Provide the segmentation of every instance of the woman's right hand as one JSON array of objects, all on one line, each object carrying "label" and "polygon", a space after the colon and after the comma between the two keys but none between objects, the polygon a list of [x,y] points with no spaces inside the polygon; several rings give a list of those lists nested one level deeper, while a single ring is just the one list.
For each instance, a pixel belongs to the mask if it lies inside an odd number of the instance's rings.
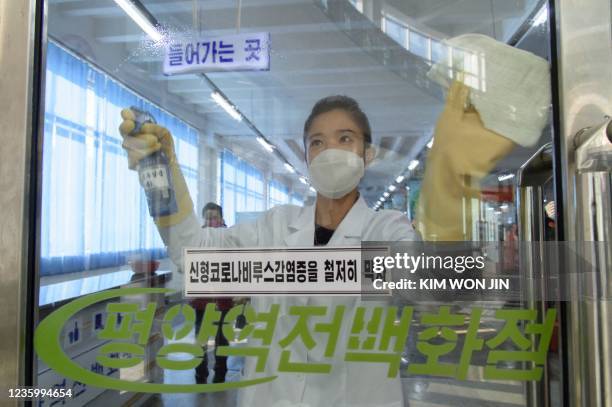
[{"label": "woman's right hand", "polygon": [[170,215],[158,217],[154,219],[158,227],[166,228],[177,224],[181,222],[193,213],[193,203],[176,157],[173,139],[169,131],[158,124],[148,123],[143,124],[139,133],[134,135],[130,135],[136,126],[134,113],[131,109],[127,108],[121,111],[122,121],[119,130],[123,138],[122,147],[127,151],[129,168],[135,170],[139,161],[145,157],[159,150],[163,151],[167,159],[177,203],[177,212]]},{"label": "woman's right hand", "polygon": [[130,169],[134,170],[140,160],[161,149],[164,152],[170,163],[175,162],[176,158],[173,139],[169,131],[165,128],[157,124],[151,123],[145,123],[138,134],[134,135],[130,135],[136,126],[134,113],[130,108],[126,108],[121,111],[121,116],[123,120],[119,127],[119,131],[123,138],[122,146],[126,151],[128,155],[128,165]]}]

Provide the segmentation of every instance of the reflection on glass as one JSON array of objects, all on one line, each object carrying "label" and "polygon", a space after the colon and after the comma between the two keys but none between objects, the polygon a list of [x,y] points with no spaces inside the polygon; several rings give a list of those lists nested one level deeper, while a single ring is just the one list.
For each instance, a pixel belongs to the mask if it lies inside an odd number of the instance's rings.
[{"label": "reflection on glass", "polygon": [[[447,96],[424,76],[431,64],[446,61],[441,73],[450,79],[462,74],[475,89],[487,91],[483,76],[485,64],[495,62],[457,47],[450,49],[443,40],[472,31],[476,25],[487,32],[490,16],[477,7],[473,17],[465,17],[467,2],[451,2],[436,11],[430,2],[380,2],[378,9],[370,1],[244,2],[240,15],[236,3],[218,0],[186,2],[164,1],[141,1],[169,36],[216,36],[236,33],[241,24],[242,32],[269,31],[273,40],[270,72],[219,72],[203,74],[164,76],[161,72],[163,49],[149,38],[157,35],[136,22],[136,11],[102,0],[95,2],[50,1],[49,42],[47,61],[41,245],[41,277],[71,273],[72,283],[41,284],[41,298],[50,305],[60,295],[76,295],[108,288],[114,273],[122,273],[128,255],[138,250],[170,262],[157,229],[150,217],[136,175],[129,171],[118,128],[121,108],[134,105],[153,113],[158,122],[172,133],[177,156],[195,212],[199,214],[206,202],[220,203],[228,227],[254,222],[263,211],[285,204],[307,206],[316,192],[310,187],[302,137],[304,121],[315,101],[328,95],[345,94],[356,99],[370,118],[375,155],[358,190],[369,207],[379,210],[392,208],[418,228],[418,208],[428,191],[423,191],[425,172],[440,149],[447,148],[438,178],[448,180],[448,168],[471,158],[488,157],[497,151],[485,143],[437,138],[430,144]],[[461,237],[484,241],[515,241],[517,228],[512,175],[533,151],[527,147],[514,149],[471,179],[469,174],[459,174],[469,192],[455,201],[451,212],[459,214]],[[529,13],[527,1],[505,6],[502,32],[490,33],[500,39],[509,38],[511,25]],[[480,365],[470,369],[470,385],[486,388]],[[405,388],[409,398],[435,402],[435,391],[415,392]],[[161,382],[194,380],[191,371],[182,376],[162,375],[152,379]],[[408,344],[403,355],[407,364],[416,361],[414,346]],[[513,383],[513,404],[523,404],[520,384]],[[495,320],[488,314],[482,334],[496,332]],[[407,378],[423,385],[439,385],[431,380]],[[478,405],[480,395],[469,394],[467,403]],[[238,361],[232,377],[239,381],[242,367]],[[183,275],[175,273],[174,281],[181,290]],[[162,308],[165,301],[184,301],[180,296],[159,300]],[[432,198],[440,200],[450,188],[444,188]],[[454,69],[453,59],[462,60],[463,69]],[[516,251],[510,250],[505,259],[517,259]],[[97,280],[88,280],[93,272],[102,274]],[[462,315],[469,315],[469,310],[457,310]]]},{"label": "reflection on glass", "polygon": [[407,32],[408,32],[407,28],[400,23],[396,20],[389,16],[383,16],[383,28],[386,34],[397,42],[401,45],[405,47],[406,45]]},{"label": "reflection on glass", "polygon": [[127,170],[119,136],[117,132],[119,112],[124,105],[142,106],[150,111],[176,135],[177,150],[191,193],[197,198],[198,161],[197,148],[197,130],[153,104],[142,96],[128,89],[112,77],[51,40],[48,46],[44,157],[41,244],[41,274],[45,275],[83,271],[103,267],[117,266],[125,263],[125,255],[136,250],[150,250],[156,253],[162,251],[164,246],[151,220],[136,177]]},{"label": "reflection on glass", "polygon": [[411,30],[409,36],[409,44],[408,48],[411,52],[428,60],[429,60],[429,43],[430,39],[427,37],[415,31]]},{"label": "reflection on glass", "polygon": [[448,53],[448,49],[445,45],[438,41],[433,41],[432,39],[431,44],[431,54],[432,58],[431,58],[434,63],[439,62],[443,59],[447,57]]},{"label": "reflection on glass", "polygon": [[222,165],[221,182],[222,187],[221,206],[223,207],[226,224],[230,226],[236,223],[236,214],[239,212],[258,212],[268,208],[265,203],[264,188],[264,179],[263,174],[254,167],[235,156],[229,151],[224,151],[221,156]]}]

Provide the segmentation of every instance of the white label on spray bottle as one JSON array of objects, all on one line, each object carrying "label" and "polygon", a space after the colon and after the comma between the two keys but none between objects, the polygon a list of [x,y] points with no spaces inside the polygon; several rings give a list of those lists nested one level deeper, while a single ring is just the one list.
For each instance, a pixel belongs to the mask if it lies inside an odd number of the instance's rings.
[{"label": "white label on spray bottle", "polygon": [[154,165],[146,168],[139,172],[140,182],[143,187],[147,193],[153,190],[165,190],[169,189],[169,183],[168,178],[167,167],[163,165]]}]

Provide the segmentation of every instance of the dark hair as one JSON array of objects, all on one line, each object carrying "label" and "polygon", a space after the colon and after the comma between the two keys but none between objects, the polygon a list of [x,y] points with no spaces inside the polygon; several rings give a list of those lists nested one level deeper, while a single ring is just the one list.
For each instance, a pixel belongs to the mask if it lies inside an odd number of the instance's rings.
[{"label": "dark hair", "polygon": [[371,130],[369,121],[366,115],[361,109],[357,101],[350,97],[342,95],[335,95],[323,98],[315,103],[310,114],[305,122],[304,127],[303,141],[306,149],[306,135],[316,117],[327,112],[338,109],[347,112],[359,127],[363,134],[366,146],[372,142]]},{"label": "dark hair", "polygon": [[222,219],[223,217],[223,211],[221,206],[213,202],[209,202],[203,207],[202,212],[202,217],[205,217],[205,212],[208,210],[214,210],[218,211]]}]

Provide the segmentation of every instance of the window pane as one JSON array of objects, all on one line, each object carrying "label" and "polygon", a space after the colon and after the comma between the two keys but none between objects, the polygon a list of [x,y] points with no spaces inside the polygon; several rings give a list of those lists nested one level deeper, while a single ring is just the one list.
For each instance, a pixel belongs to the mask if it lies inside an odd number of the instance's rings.
[{"label": "window pane", "polygon": [[406,28],[398,22],[390,17],[386,16],[385,19],[385,31],[387,35],[403,46],[405,46],[406,42]]},{"label": "window pane", "polygon": [[409,34],[409,50],[413,53],[424,58],[429,59],[428,50],[428,41],[429,41],[428,37],[424,36],[417,32],[411,30]]},{"label": "window pane", "polygon": [[[234,202],[230,208],[228,198],[224,195],[222,199],[222,205],[227,225],[234,225],[237,212],[249,212],[262,210],[263,208],[255,203],[256,200],[263,201],[263,175],[254,167],[245,161],[237,157],[229,151],[225,150],[222,155],[223,165],[224,171],[222,175],[221,182],[223,186],[223,191],[232,190]],[[226,174],[234,175],[233,179],[225,175]]]},{"label": "window pane", "polygon": [[111,76],[51,40],[48,47],[47,63],[44,158],[41,239],[41,271],[42,275],[85,271],[97,268],[124,265],[127,252],[161,250],[163,246],[156,228],[152,227],[147,205],[140,188],[137,173],[127,168],[127,156],[121,145],[122,139],[117,129],[121,121],[120,110],[127,106],[138,106],[152,113],[157,121],[175,129],[178,136],[175,145],[191,195],[197,200],[197,183],[198,157],[194,139],[183,134],[198,134],[183,122],[122,85]]},{"label": "window pane", "polygon": [[447,57],[448,49],[445,45],[437,41],[431,41],[431,47],[432,59],[434,62],[438,62],[446,58]]}]

